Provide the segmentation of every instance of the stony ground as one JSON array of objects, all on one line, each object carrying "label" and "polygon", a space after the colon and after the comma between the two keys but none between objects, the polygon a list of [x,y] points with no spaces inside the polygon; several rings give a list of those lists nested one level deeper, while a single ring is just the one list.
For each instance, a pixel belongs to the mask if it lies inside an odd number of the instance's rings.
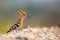
[{"label": "stony ground", "polygon": [[53,27],[49,28],[45,27],[41,28],[39,27],[31,28],[33,27],[28,27],[20,30],[16,30],[6,34],[1,34],[0,36],[0,40],[60,40],[60,28],[58,27]]}]

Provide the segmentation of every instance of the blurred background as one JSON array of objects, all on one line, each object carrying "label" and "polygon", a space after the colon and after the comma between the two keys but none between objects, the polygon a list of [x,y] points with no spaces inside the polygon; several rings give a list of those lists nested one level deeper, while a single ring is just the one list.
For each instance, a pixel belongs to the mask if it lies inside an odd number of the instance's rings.
[{"label": "blurred background", "polygon": [[32,18],[28,18],[28,16],[24,21],[23,27],[24,26],[29,25],[34,26],[38,25],[43,26],[50,26],[58,24],[60,24],[60,0],[0,0],[0,33],[4,33],[8,30],[9,30],[10,27],[14,24],[15,24],[19,15],[17,11],[19,10],[17,9],[22,9],[27,12],[27,14]]}]

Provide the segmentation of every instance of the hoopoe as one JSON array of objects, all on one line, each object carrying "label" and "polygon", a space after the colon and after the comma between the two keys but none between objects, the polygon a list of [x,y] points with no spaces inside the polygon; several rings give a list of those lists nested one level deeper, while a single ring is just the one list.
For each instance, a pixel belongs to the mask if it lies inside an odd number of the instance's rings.
[{"label": "hoopoe", "polygon": [[24,11],[20,9],[19,8],[18,12],[20,15],[18,18],[17,22],[15,22],[17,23],[13,25],[7,32],[7,33],[18,28],[18,27],[22,28],[23,22],[25,18],[27,15],[28,14]]}]

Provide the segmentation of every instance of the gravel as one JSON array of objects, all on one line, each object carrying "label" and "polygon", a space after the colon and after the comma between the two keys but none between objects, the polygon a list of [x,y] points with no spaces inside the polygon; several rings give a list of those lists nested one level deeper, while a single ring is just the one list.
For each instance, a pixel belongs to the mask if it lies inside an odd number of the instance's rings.
[{"label": "gravel", "polygon": [[41,27],[43,28],[37,27],[34,28],[30,27],[26,27],[28,28],[24,28],[20,30],[15,30],[9,33],[3,34],[0,35],[0,40],[60,40],[60,28],[58,27],[49,27],[51,28],[45,27]]}]

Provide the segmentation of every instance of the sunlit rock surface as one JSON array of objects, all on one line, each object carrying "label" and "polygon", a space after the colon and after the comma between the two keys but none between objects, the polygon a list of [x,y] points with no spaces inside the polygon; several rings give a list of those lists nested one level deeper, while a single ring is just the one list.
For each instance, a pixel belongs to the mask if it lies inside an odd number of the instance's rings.
[{"label": "sunlit rock surface", "polygon": [[37,27],[34,28],[30,27],[26,27],[28,28],[24,28],[20,30],[16,30],[6,34],[1,34],[0,36],[0,40],[60,40],[60,28],[58,27],[50,27],[52,28],[45,27],[41,27],[43,28]]}]

